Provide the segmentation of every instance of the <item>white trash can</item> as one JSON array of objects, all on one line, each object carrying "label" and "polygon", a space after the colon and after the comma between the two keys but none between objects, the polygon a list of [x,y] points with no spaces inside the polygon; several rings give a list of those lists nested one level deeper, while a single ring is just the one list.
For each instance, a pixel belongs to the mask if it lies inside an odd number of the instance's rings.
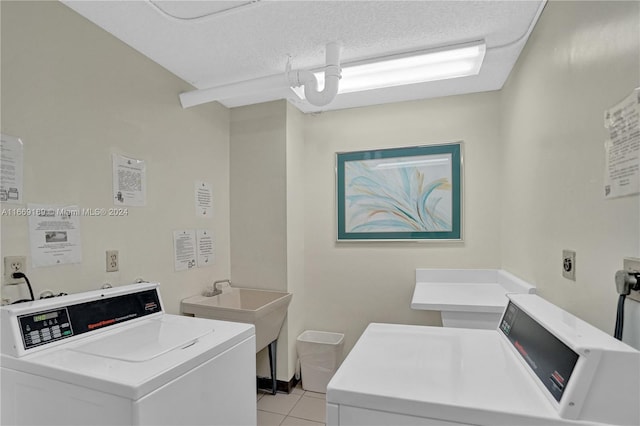
[{"label": "white trash can", "polygon": [[339,365],[343,350],[344,340],[344,334],[337,333],[307,330],[297,337],[297,351],[301,366],[302,387],[305,390],[322,393],[326,393],[327,384],[335,373]]}]

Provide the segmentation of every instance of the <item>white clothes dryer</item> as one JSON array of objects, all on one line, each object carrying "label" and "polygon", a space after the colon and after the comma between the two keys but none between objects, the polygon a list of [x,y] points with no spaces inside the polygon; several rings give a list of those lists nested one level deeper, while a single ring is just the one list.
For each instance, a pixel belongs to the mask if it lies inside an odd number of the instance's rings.
[{"label": "white clothes dryer", "polygon": [[3,425],[246,425],[256,423],[255,372],[255,333],[252,325],[164,314],[157,284],[143,283],[6,306],[1,309],[2,344],[1,365],[1,421]]},{"label": "white clothes dryer", "polygon": [[608,335],[535,295],[513,293],[497,329],[489,330],[382,324],[370,324],[329,383],[327,390],[327,425],[505,425],[588,425],[599,424],[640,425],[640,352]]}]

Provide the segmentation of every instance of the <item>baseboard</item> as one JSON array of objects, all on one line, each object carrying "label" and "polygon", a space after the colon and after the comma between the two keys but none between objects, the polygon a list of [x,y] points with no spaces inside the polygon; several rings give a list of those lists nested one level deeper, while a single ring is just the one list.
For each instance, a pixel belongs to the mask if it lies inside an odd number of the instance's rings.
[{"label": "baseboard", "polygon": [[[277,380],[276,384],[276,388],[278,392],[283,392],[289,394],[296,386],[300,380],[295,378],[295,376],[288,381]],[[257,389],[270,392],[272,388],[272,382],[271,378],[257,377]]]}]

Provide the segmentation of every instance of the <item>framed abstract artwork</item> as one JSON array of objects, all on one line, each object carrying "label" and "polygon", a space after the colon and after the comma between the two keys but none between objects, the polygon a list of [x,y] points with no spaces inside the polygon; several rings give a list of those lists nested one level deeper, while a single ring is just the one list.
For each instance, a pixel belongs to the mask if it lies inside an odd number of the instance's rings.
[{"label": "framed abstract artwork", "polygon": [[392,241],[413,240],[462,241],[462,142],[456,143],[340,153],[336,154],[337,172],[337,241]]}]

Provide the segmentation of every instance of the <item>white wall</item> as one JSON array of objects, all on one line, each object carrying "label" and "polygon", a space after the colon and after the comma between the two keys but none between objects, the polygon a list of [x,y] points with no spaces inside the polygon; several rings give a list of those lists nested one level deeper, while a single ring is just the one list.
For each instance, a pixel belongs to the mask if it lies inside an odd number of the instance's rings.
[{"label": "white wall", "polygon": [[[234,286],[285,291],[293,293],[287,316],[278,340],[277,358],[277,379],[288,382],[294,374],[296,356],[295,339],[303,323],[303,235],[301,208],[302,162],[296,158],[302,156],[302,114],[283,100],[231,109],[231,147],[230,154],[231,168],[231,273]],[[258,354],[258,376],[269,377],[268,355],[266,348]]]},{"label": "white wall", "polygon": [[[111,153],[124,153],[147,161],[147,207],[130,207],[127,217],[81,217],[82,245],[82,264],[32,269],[30,265],[27,273],[37,294],[44,289],[73,293],[98,288],[106,281],[118,285],[132,282],[137,277],[160,282],[166,310],[178,314],[180,298],[199,293],[215,277],[229,276],[229,111],[216,103],[183,111],[177,96],[190,86],[58,2],[2,2],[2,88],[2,132],[23,138],[24,146],[24,202],[74,204],[87,208],[108,208],[113,206],[111,186]],[[172,231],[183,228],[209,228],[215,232],[216,256],[214,267],[174,273]],[[2,255],[29,255],[27,218],[2,216]],[[214,219],[196,218],[194,198],[194,180],[205,180],[213,185]],[[107,249],[120,250],[120,272],[105,273]],[[2,287],[2,297],[21,298],[28,294],[23,286]]]},{"label": "white wall", "polygon": [[286,266],[286,118],[286,104],[283,100],[267,103],[231,109],[230,152],[231,216],[231,271],[234,286],[278,290],[286,290],[287,285]]},{"label": "white wall", "polygon": [[[504,268],[537,285],[542,296],[606,331],[612,332],[615,321],[616,297],[613,274],[622,266],[623,257],[640,257],[640,200],[638,195],[609,200],[604,199],[603,179],[605,167],[603,113],[640,85],[640,15],[638,2],[553,2],[548,3],[502,93],[504,170],[501,189],[503,195],[501,260]],[[562,249],[576,250],[576,282],[565,280],[562,275]]]},{"label": "white wall", "polygon": [[[500,266],[500,165],[502,160],[498,93],[493,92],[338,111],[306,116],[305,145],[305,294],[307,302],[306,328],[345,333],[345,353],[349,351],[368,323],[375,322],[426,324],[440,324],[439,313],[410,310],[410,303],[415,283],[415,268],[495,268]],[[449,243],[382,242],[378,243],[336,242],[336,209],[335,152],[454,142],[464,140],[464,241]]]},{"label": "white wall", "polygon": [[288,363],[287,378],[292,378],[295,372],[297,357],[296,345],[297,337],[304,331],[306,314],[305,267],[305,219],[304,212],[306,195],[305,190],[306,173],[304,159],[304,114],[291,105],[287,103],[286,134],[286,157],[287,215],[287,286],[293,297],[289,307],[287,321]]}]

